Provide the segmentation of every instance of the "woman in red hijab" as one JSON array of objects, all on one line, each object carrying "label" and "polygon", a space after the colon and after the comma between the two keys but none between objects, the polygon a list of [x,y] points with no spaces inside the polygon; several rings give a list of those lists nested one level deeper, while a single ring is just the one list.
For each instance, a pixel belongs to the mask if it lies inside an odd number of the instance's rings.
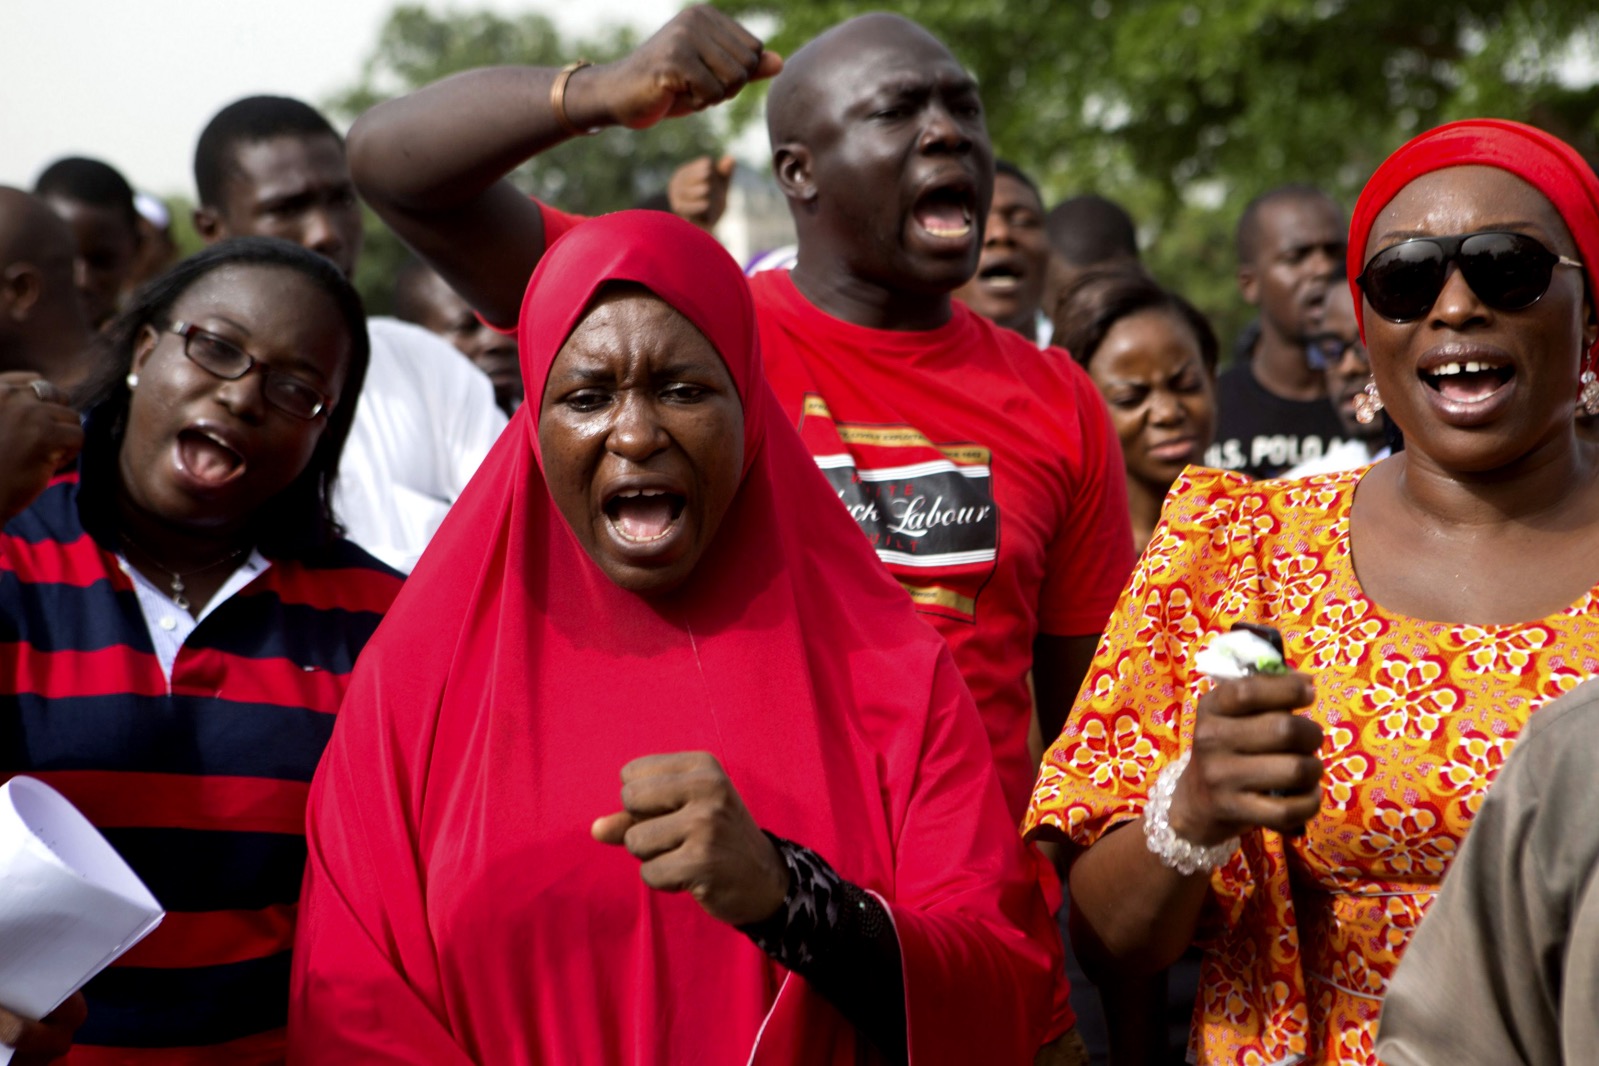
[{"label": "woman in red hijab", "polygon": [[587,222],[554,245],[530,283],[519,332],[529,398],[456,506],[363,658],[312,792],[307,873],[293,983],[290,1060],[311,1063],[631,1063],[1030,1062],[1048,1021],[1058,941],[1002,802],[978,716],[941,640],[916,617],[783,419],[762,375],[750,298],[736,265],[709,236],[663,213],[628,212]]},{"label": "woman in red hijab", "polygon": [[[1107,631],[1068,725],[1046,757],[1027,820],[1031,832],[1069,843],[1073,927],[1085,964],[1132,974],[1164,967],[1196,938],[1207,950],[1192,1045],[1199,1063],[1377,1063],[1372,1042],[1389,980],[1508,751],[1535,710],[1599,669],[1599,452],[1575,433],[1576,410],[1599,411],[1594,275],[1599,259],[1599,180],[1576,152],[1553,136],[1514,122],[1476,120],[1439,127],[1402,147],[1372,176],[1353,214],[1348,270],[1375,376],[1366,411],[1383,405],[1406,439],[1406,450],[1358,471],[1254,484],[1225,473],[1190,469],[1174,486],[1158,528]],[[1239,621],[1278,627],[1293,673],[1211,681],[1195,655]]]}]

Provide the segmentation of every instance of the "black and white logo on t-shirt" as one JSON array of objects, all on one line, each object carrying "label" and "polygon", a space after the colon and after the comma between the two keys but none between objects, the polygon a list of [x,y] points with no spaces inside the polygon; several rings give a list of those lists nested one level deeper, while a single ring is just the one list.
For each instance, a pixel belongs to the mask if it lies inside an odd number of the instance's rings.
[{"label": "black and white logo on t-shirt", "polygon": [[999,517],[992,490],[991,456],[988,449],[971,443],[935,444],[914,427],[834,423],[820,397],[807,397],[802,432],[816,462],[880,558],[923,610],[971,620],[975,615],[976,598],[997,562]]}]

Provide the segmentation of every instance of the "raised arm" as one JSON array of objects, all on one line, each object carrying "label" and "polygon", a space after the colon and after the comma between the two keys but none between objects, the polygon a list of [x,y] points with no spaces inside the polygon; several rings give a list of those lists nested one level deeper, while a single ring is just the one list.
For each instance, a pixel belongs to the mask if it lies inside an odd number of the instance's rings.
[{"label": "raised arm", "polygon": [[504,326],[516,322],[525,283],[545,250],[544,228],[539,208],[504,179],[513,168],[579,132],[616,124],[642,130],[665,118],[691,113],[733,97],[750,81],[772,76],[781,69],[781,59],[735,21],[707,5],[685,9],[629,55],[614,62],[564,73],[554,68],[500,67],[465,72],[373,108],[354,123],[348,142],[351,169],[359,191],[388,224],[491,322]]}]

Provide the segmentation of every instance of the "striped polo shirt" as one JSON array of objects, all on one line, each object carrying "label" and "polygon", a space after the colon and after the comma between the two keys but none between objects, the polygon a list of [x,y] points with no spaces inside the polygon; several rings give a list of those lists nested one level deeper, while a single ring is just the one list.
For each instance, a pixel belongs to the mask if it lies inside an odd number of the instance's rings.
[{"label": "striped polo shirt", "polygon": [[58,477],[37,501],[0,532],[0,781],[23,772],[57,788],[83,811],[134,869],[169,913],[158,929],[84,989],[90,1012],[67,1063],[247,1064],[282,1060],[295,918],[306,854],[304,824],[307,792],[357,656],[400,588],[400,576],[349,542],[340,542],[311,559],[277,561],[201,621],[179,651],[168,680],[155,653],[133,583],[113,554],[87,534],[79,514],[77,474]]}]

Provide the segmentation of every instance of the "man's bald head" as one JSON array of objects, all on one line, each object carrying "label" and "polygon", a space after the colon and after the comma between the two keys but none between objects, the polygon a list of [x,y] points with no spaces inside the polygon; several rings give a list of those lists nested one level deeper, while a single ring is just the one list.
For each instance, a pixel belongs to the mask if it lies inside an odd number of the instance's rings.
[{"label": "man's bald head", "polygon": [[[884,328],[925,328],[915,323],[948,317],[947,295],[975,272],[983,221],[992,195],[993,159],[975,80],[941,41],[916,23],[897,15],[873,12],[835,26],[796,51],[773,82],[767,108],[775,174],[793,212],[799,248],[793,280],[813,301],[836,315],[863,324],[898,323]],[[856,293],[869,307],[854,307]]]},{"label": "man's bald head", "polygon": [[767,102],[767,124],[772,147],[790,140],[805,140],[817,103],[839,85],[838,74],[857,70],[871,52],[909,47],[931,48],[953,58],[941,41],[917,23],[899,15],[875,11],[846,21],[823,32],[785,59],[783,70],[772,81]]},{"label": "man's bald head", "polygon": [[939,39],[917,23],[900,15],[875,11],[848,20],[823,32],[785,59],[783,70],[772,81],[767,102],[767,122],[770,141],[774,149],[784,141],[806,140],[818,105],[844,84],[839,78],[861,70],[874,53],[906,50],[934,51],[953,61],[954,57]]},{"label": "man's bald head", "polygon": [[19,189],[0,185],[0,370],[34,369],[65,388],[82,380],[84,351],[91,335],[76,289],[74,267],[77,246],[70,228],[43,200]]},{"label": "man's bald head", "polygon": [[44,273],[52,281],[64,281],[64,292],[71,293],[73,286],[73,261],[76,254],[76,245],[70,229],[42,199],[17,188],[0,186],[0,272],[8,271],[14,264],[25,263]]},{"label": "man's bald head", "polygon": [[7,333],[15,333],[42,316],[50,319],[61,315],[63,305],[77,306],[75,271],[76,241],[70,228],[43,199],[16,188],[0,186],[0,311]]}]

